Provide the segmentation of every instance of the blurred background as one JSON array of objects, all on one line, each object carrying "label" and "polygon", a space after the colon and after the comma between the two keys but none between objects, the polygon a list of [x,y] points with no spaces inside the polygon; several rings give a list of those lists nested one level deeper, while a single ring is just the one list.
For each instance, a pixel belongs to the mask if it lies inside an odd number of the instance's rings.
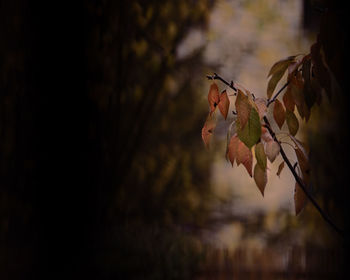
[{"label": "blurred background", "polygon": [[[0,271],[1,279],[36,279],[40,276],[50,279],[58,277],[81,279],[248,279],[343,279],[345,241],[321,217],[310,202],[297,217],[294,210],[294,179],[287,168],[277,177],[277,169],[282,160],[281,155],[269,167],[268,183],[263,197],[243,166],[233,166],[225,160],[226,131],[234,116],[219,120],[211,150],[206,150],[201,138],[201,130],[208,113],[207,94],[211,83],[205,76],[215,72],[227,80],[237,82],[259,97],[265,97],[269,69],[278,60],[295,54],[307,54],[319,31],[324,32],[331,43],[326,52],[332,50],[340,60],[331,67],[342,91],[344,79],[342,59],[346,44],[343,23],[335,16],[329,16],[322,30],[321,18],[329,4],[325,1],[289,0],[171,0],[87,1],[63,4],[34,3],[19,1],[1,2],[0,83]],[[312,117],[306,126],[300,119],[301,128],[297,137],[309,144],[311,153],[313,195],[337,225],[345,227],[346,152],[347,120],[346,107],[347,98],[341,94],[330,103],[325,97],[323,105],[313,108]],[[342,6],[336,1],[328,7],[340,14]],[[292,151],[286,146],[286,153],[295,161]],[[218,81],[220,91],[228,88]]]}]

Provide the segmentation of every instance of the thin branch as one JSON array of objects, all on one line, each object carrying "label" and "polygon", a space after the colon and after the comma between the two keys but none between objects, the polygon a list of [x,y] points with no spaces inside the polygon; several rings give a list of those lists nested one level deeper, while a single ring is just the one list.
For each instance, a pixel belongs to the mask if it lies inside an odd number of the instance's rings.
[{"label": "thin branch", "polygon": [[274,132],[271,128],[270,124],[266,116],[263,118],[266,124],[266,127],[269,131],[274,140],[277,142],[280,147],[280,152],[282,157],[286,163],[293,175],[296,181],[304,192],[307,197],[321,215],[324,220],[339,234],[342,236],[344,236],[343,230],[339,229],[328,216],[321,208],[317,202],[308,191],[305,185],[302,180],[296,172],[294,168],[285,153],[279,141],[278,141]]},{"label": "thin branch", "polygon": [[[343,230],[339,229],[322,209],[317,202],[309,192],[307,188],[304,183],[300,177],[296,172],[295,167],[291,163],[285,153],[281,144],[278,140],[266,116],[264,116],[263,119],[265,123],[265,126],[268,130],[272,137],[278,144],[280,148],[280,152],[283,159],[286,163],[296,181],[307,197],[317,210],[325,221],[339,234],[344,238],[344,234]],[[233,82],[229,83],[221,77],[215,73],[213,76],[207,75],[207,79],[216,79],[221,81],[225,84],[230,87],[237,92],[237,89],[233,86]],[[280,93],[288,86],[288,81],[275,95],[272,99],[268,100],[267,107],[274,102]]]},{"label": "thin branch", "polygon": [[275,94],[273,98],[268,100],[267,103],[266,107],[267,106],[268,108],[270,104],[274,102],[282,91],[288,86],[289,82],[288,82],[286,83],[285,83],[281,89]]},{"label": "thin branch", "polygon": [[231,88],[235,91],[237,91],[237,89],[238,88],[234,87],[234,84],[232,80],[231,83],[229,83],[221,77],[215,73],[213,74],[215,75],[209,75],[205,76],[209,79],[214,80],[219,80]]}]

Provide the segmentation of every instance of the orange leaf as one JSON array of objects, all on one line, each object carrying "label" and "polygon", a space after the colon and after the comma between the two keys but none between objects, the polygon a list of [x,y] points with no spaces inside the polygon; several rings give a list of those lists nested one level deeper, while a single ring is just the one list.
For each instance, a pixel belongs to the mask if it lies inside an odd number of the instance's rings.
[{"label": "orange leaf", "polygon": [[237,112],[237,117],[239,121],[241,128],[242,130],[248,121],[250,114],[250,113],[252,106],[249,102],[248,98],[242,91],[238,89],[238,92],[235,104]]},{"label": "orange leaf", "polygon": [[252,152],[243,142],[239,140],[237,151],[237,158],[236,156],[237,165],[241,164],[242,163],[244,165],[248,172],[251,177],[252,177],[252,169],[253,157]]},{"label": "orange leaf", "polygon": [[220,100],[219,91],[217,84],[214,82],[213,82],[210,87],[210,89],[208,95],[208,100],[210,108],[210,113],[212,113],[214,111]]},{"label": "orange leaf", "polygon": [[267,183],[267,173],[265,169],[264,169],[257,163],[254,168],[254,178],[255,182],[263,196],[264,196],[264,190]]},{"label": "orange leaf", "polygon": [[233,166],[234,160],[237,156],[239,143],[240,141],[237,135],[238,134],[234,134],[231,138],[228,147],[228,158]]},{"label": "orange leaf", "polygon": [[294,195],[295,211],[296,215],[298,215],[304,207],[306,202],[307,197],[306,196],[304,192],[301,188],[300,186],[296,181],[295,186]]},{"label": "orange leaf", "polygon": [[227,95],[226,90],[220,95],[220,97],[218,105],[219,109],[221,113],[225,119],[226,120],[229,108],[230,102]]},{"label": "orange leaf", "polygon": [[285,120],[285,110],[281,102],[277,99],[276,99],[274,103],[274,107],[273,114],[274,118],[280,129],[281,129],[283,124]]},{"label": "orange leaf", "polygon": [[214,118],[210,116],[212,115],[210,113],[202,129],[202,139],[207,149],[209,148],[210,143],[213,133],[214,130],[216,126],[216,122]]}]

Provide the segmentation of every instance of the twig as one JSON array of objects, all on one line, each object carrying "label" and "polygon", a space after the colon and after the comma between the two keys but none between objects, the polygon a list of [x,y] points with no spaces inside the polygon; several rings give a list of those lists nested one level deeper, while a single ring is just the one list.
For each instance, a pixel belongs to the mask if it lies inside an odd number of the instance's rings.
[{"label": "twig", "polygon": [[343,230],[339,229],[328,216],[322,209],[317,202],[308,191],[305,185],[299,176],[290,162],[283,149],[282,146],[279,141],[278,141],[274,132],[271,128],[270,124],[266,116],[263,117],[265,124],[266,122],[266,127],[273,138],[278,144],[280,147],[280,152],[282,157],[286,163],[293,175],[295,179],[298,184],[310,201],[318,211],[321,215],[324,220],[339,234],[342,236],[344,236]]},{"label": "twig", "polygon": [[[322,209],[317,202],[309,192],[306,187],[304,183],[300,177],[296,172],[295,167],[291,163],[285,153],[281,144],[278,140],[266,116],[264,116],[263,119],[265,123],[264,127],[265,126],[268,130],[272,137],[278,144],[280,148],[280,152],[283,159],[286,163],[296,181],[307,197],[317,210],[325,221],[339,234],[344,238],[344,234],[343,230],[339,229]],[[233,90],[237,91],[237,89],[233,86],[233,82],[229,83],[221,77],[215,73],[213,76],[207,75],[207,79],[217,79],[221,81],[225,84],[232,88]],[[267,102],[267,107],[274,102],[280,93],[288,86],[288,81],[274,96],[274,97]]]},{"label": "twig", "polygon": [[268,100],[267,103],[266,107],[267,106],[268,108],[270,104],[274,102],[282,91],[288,86],[289,82],[288,82],[286,83],[285,83],[281,89],[275,94],[273,98]]},{"label": "twig", "polygon": [[215,73],[213,74],[215,75],[207,75],[206,77],[209,79],[215,80],[219,80],[231,88],[235,91],[237,91],[237,89],[238,88],[234,87],[234,84],[232,80],[231,83],[229,83],[221,77]]}]

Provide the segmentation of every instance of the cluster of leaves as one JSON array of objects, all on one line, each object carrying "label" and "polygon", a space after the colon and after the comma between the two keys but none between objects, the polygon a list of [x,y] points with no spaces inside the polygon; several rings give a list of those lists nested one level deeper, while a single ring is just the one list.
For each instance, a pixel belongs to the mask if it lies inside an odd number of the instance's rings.
[{"label": "cluster of leaves", "polygon": [[[318,40],[311,48],[311,54],[291,56],[275,63],[271,68],[268,74],[267,98],[257,98],[247,90],[241,87],[234,87],[232,82],[230,86],[235,92],[235,111],[231,112],[237,116],[230,126],[228,132],[228,139],[226,156],[233,166],[235,160],[238,165],[243,164],[250,176],[254,178],[255,182],[263,196],[268,179],[267,174],[267,161],[274,162],[278,155],[282,154],[283,160],[278,167],[277,176],[281,174],[286,162],[296,179],[294,197],[296,215],[302,210],[306,202],[306,196],[310,183],[310,167],[308,159],[308,150],[304,144],[295,137],[299,129],[299,122],[295,112],[297,111],[301,120],[308,122],[311,112],[311,108],[316,104],[320,104],[323,90],[329,94],[331,87],[330,73],[323,59],[323,51]],[[225,89],[220,95],[215,79],[224,80],[215,74],[209,77],[213,80],[209,90],[208,99],[210,110],[206,121],[202,129],[202,139],[208,149],[216,126],[215,112],[217,108],[226,120],[227,118],[230,102]],[[282,142],[277,138],[280,134],[273,131],[267,118],[267,111],[272,108],[273,117],[280,131],[285,122],[289,131],[288,136],[296,154],[297,161],[293,167],[283,151]],[[286,73],[287,81],[282,89],[276,92],[276,86]],[[254,154],[256,161],[253,169]],[[283,98],[279,99],[283,93]]]}]

